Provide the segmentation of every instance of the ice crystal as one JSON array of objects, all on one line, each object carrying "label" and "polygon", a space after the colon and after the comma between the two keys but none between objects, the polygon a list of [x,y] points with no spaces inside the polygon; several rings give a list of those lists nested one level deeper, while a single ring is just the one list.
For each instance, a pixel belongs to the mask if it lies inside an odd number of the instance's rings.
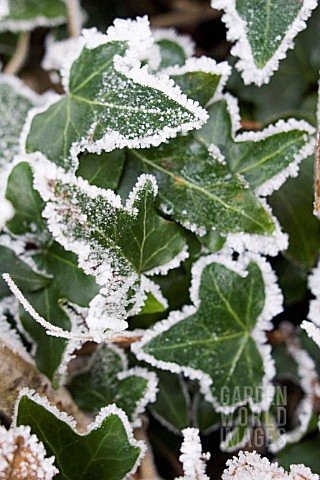
[{"label": "ice crystal", "polygon": [[43,445],[34,434],[31,434],[31,430],[29,426],[24,426],[14,427],[7,431],[4,426],[0,426],[0,479],[6,479],[10,478],[18,480],[50,480],[58,473],[58,469],[54,465],[54,457],[46,458],[46,452]]},{"label": "ice crystal", "polygon": [[181,446],[181,454],[179,458],[182,463],[184,472],[184,476],[176,479],[177,480],[209,480],[209,477],[205,474],[206,467],[206,463],[210,458],[210,453],[202,453],[202,448],[200,439],[199,434],[199,430],[195,428],[187,428],[181,431],[184,438],[183,442]]}]

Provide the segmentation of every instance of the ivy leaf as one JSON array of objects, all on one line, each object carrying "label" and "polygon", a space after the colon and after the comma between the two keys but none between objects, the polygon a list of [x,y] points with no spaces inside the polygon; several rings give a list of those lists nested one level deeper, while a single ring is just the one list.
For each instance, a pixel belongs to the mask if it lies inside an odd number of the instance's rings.
[{"label": "ivy leaf", "polygon": [[306,271],[314,266],[318,256],[320,235],[320,221],[313,214],[314,165],[314,157],[308,157],[302,164],[298,177],[295,179],[290,179],[282,186],[280,190],[274,193],[269,199],[271,205],[284,230],[289,234],[289,246],[284,255],[295,262]]},{"label": "ivy leaf", "polygon": [[308,288],[307,283],[308,271],[303,267],[302,267],[294,261],[285,257],[281,253],[272,263],[278,278],[280,287],[284,296],[285,305],[288,306],[296,304],[306,298]]},{"label": "ivy leaf", "polygon": [[115,150],[111,152],[103,152],[99,155],[92,153],[83,153],[79,159],[79,166],[76,172],[76,175],[86,179],[90,185],[95,185],[102,188],[116,190],[120,181],[125,159],[125,155],[124,150]]},{"label": "ivy leaf", "polygon": [[177,34],[175,30],[169,28],[167,29],[156,29],[152,31],[155,41],[155,45],[159,47],[160,51],[160,62],[157,66],[156,70],[161,70],[166,69],[169,67],[178,65],[181,66],[186,62],[187,58],[191,57],[194,53],[195,49],[194,43],[190,37],[186,35]]},{"label": "ivy leaf", "polygon": [[260,195],[268,195],[280,187],[289,176],[296,176],[298,172],[298,164],[314,151],[314,140],[311,136],[315,132],[314,128],[305,122],[292,119],[286,121],[281,120],[277,123],[259,132],[250,131],[236,134],[240,127],[238,105],[236,100],[229,95],[225,95],[221,100],[214,103],[209,107],[209,119],[206,125],[196,135],[199,140],[207,145],[214,144],[218,146],[224,156],[229,167],[234,172],[243,175],[249,183],[250,187],[254,189]]},{"label": "ivy leaf", "polygon": [[0,155],[0,225],[4,225],[11,216],[7,206],[8,202],[5,201],[4,197],[7,179],[12,167],[15,155],[19,153],[19,139],[28,111],[34,106],[39,104],[39,97],[28,88],[17,78],[7,75],[0,75],[0,126],[1,132]]},{"label": "ivy leaf", "polygon": [[2,171],[12,160],[15,155],[19,153],[19,139],[27,114],[32,107],[39,104],[39,97],[17,78],[9,75],[1,75],[0,76],[0,124],[2,135],[0,147],[0,167]]},{"label": "ivy leaf", "polygon": [[40,441],[42,441],[48,454],[55,456],[55,464],[59,470],[59,474],[54,478],[58,480],[84,480],[90,478],[98,478],[102,480],[121,480],[128,474],[134,472],[140,460],[144,447],[143,442],[136,441],[133,437],[132,430],[124,413],[114,405],[102,409],[95,422],[90,425],[86,433],[80,435],[75,429],[75,421],[51,405],[43,398],[36,394],[32,394],[28,391],[22,390],[17,406],[16,425],[30,425],[32,433],[36,434]]},{"label": "ivy leaf", "polygon": [[[34,320],[24,309],[20,308],[20,318],[23,326],[35,342],[36,346],[35,356],[38,369],[48,377],[53,383],[56,388],[59,384],[61,375],[58,370],[63,360],[63,356],[68,343],[66,339],[51,336],[47,334],[43,327],[36,323]],[[71,321],[67,313],[62,307],[60,300],[60,293],[54,284],[38,292],[30,293],[23,292],[25,296],[31,304],[41,316],[54,325],[58,326],[66,330],[71,330]]]},{"label": "ivy leaf", "polygon": [[[249,402],[256,412],[268,406],[272,399],[273,389],[269,382],[273,375],[273,366],[269,348],[262,344],[265,342],[264,329],[271,328],[270,319],[281,311],[282,297],[269,264],[258,256],[246,259],[247,267],[247,274],[241,269],[240,264],[233,264],[227,258],[217,255],[200,258],[193,268],[193,280],[190,294],[194,305],[186,307],[180,312],[171,313],[169,318],[148,331],[140,342],[132,345],[132,349],[139,360],[143,360],[159,368],[173,372],[181,372],[193,379],[199,379],[202,392],[218,411],[232,411],[239,405]],[[244,386],[251,385],[250,392]],[[226,390],[230,395],[225,395]]]},{"label": "ivy leaf", "polygon": [[15,210],[15,214],[13,218],[7,222],[7,228],[16,235],[28,233],[42,232],[45,228],[45,222],[42,216],[42,211],[45,205],[38,192],[33,187],[33,175],[30,165],[26,162],[22,162],[14,167],[8,179],[6,194],[6,198],[11,202]]},{"label": "ivy leaf", "polygon": [[143,315],[157,313],[161,313],[165,311],[167,307],[167,303],[164,303],[160,301],[159,300],[155,295],[150,292],[147,292],[147,297],[144,301],[144,304],[140,311],[139,310],[139,315]]},{"label": "ivy leaf", "polygon": [[[14,282],[25,292],[34,292],[42,289],[46,287],[51,283],[52,279],[40,274],[33,269],[30,265],[26,263],[17,256],[13,250],[0,244],[0,256],[1,260],[0,267],[1,276],[4,273],[9,273]],[[3,279],[0,277],[0,299],[10,294],[10,291]]]},{"label": "ivy leaf", "polygon": [[[316,115],[316,90],[319,77],[320,59],[320,43],[313,40],[318,33],[320,26],[320,6],[318,6],[308,21],[308,28],[297,36],[293,50],[288,52],[288,56],[280,64],[279,68],[274,75],[269,83],[260,87],[254,85],[244,86],[239,74],[234,69],[228,85],[231,90],[236,93],[239,98],[249,104],[255,120],[264,122],[265,123],[284,116],[303,115],[313,125],[317,126]],[[311,103],[313,107],[309,108]],[[285,84],[286,88],[282,88]]]},{"label": "ivy leaf", "polygon": [[239,423],[239,424],[235,426],[232,430],[228,432],[224,440],[220,444],[220,449],[225,452],[232,452],[239,449],[243,448],[250,439],[250,426]]},{"label": "ivy leaf", "polygon": [[260,85],[268,82],[270,77],[277,68],[280,60],[284,58],[288,49],[292,47],[292,41],[298,33],[306,27],[306,21],[316,7],[318,2],[312,0],[301,2],[294,0],[289,0],[284,10],[282,0],[274,0],[270,1],[264,0],[259,1],[253,0],[211,0],[212,8],[224,9],[225,13],[222,19],[226,24],[228,30],[227,34],[228,40],[237,42],[230,52],[240,58],[236,66],[242,74],[243,79],[246,84],[253,83]]},{"label": "ivy leaf", "polygon": [[3,8],[2,6],[0,21],[0,31],[4,31],[8,30],[14,32],[33,30],[34,28],[39,27],[54,26],[66,23],[67,19],[67,12],[65,0],[57,0],[53,2],[49,0],[37,0],[36,2],[33,0],[5,0]]},{"label": "ivy leaf", "polygon": [[216,430],[220,428],[223,416],[214,410],[212,403],[207,402],[204,397],[200,392],[196,392],[194,396],[193,402],[192,409],[194,420],[193,420],[196,427],[200,430],[202,434],[207,435]]},{"label": "ivy leaf", "polygon": [[166,72],[175,82],[188,97],[198,102],[201,106],[205,107],[210,102],[221,94],[223,88],[231,72],[231,69],[227,62],[222,62],[217,64],[214,60],[206,57],[202,57],[200,58],[189,58],[184,65],[180,67],[176,66],[171,68],[167,68]]},{"label": "ivy leaf", "polygon": [[136,21],[115,20],[115,27],[110,27],[106,36],[90,31],[79,42],[78,56],[70,66],[70,71],[64,78],[69,92],[61,98],[52,100],[46,109],[40,112],[35,110],[29,120],[30,128],[26,135],[26,149],[28,153],[39,151],[52,161],[68,169],[78,166],[77,155],[84,150],[98,153],[128,146],[136,148],[156,145],[181,132],[200,127],[207,119],[206,112],[190,100],[172,85],[172,81],[163,81],[149,74],[146,67],[141,69],[139,62],[132,66],[132,59],[147,51],[150,46],[150,34],[147,18],[141,18]]},{"label": "ivy leaf", "polygon": [[[246,187],[242,180],[232,174],[228,168],[221,160],[219,154],[211,153],[205,145],[203,145],[191,136],[180,137],[158,147],[142,150],[130,150],[128,154],[128,164],[126,170],[126,176],[134,176],[131,172],[139,173],[144,172],[154,175],[159,186],[159,207],[166,213],[171,215],[185,227],[202,235],[208,231],[216,229],[223,234],[242,232],[261,234],[271,234],[274,229],[273,221],[254,195]],[[126,182],[127,177],[122,180]]]},{"label": "ivy leaf", "polygon": [[64,250],[57,242],[53,242],[42,250],[42,252],[33,256],[34,260],[40,268],[47,272],[54,277],[54,282],[58,289],[61,297],[71,302],[86,308],[94,296],[98,293],[99,289],[93,276],[85,274],[83,270],[78,266],[77,257],[74,253]]},{"label": "ivy leaf", "polygon": [[159,390],[156,401],[149,408],[153,416],[164,426],[170,431],[181,436],[181,430],[190,426],[191,426],[190,411],[190,397],[185,380],[181,375],[178,375],[156,369],[156,373],[159,380],[158,386]]},{"label": "ivy leaf", "polygon": [[140,414],[144,412],[147,404],[155,401],[157,389],[157,379],[155,374],[142,368],[137,368],[128,369],[128,363],[123,351],[116,347],[111,345],[106,344],[98,347],[96,351],[92,356],[88,365],[82,373],[74,375],[67,386],[76,402],[83,411],[95,413],[109,404],[114,403],[125,412],[128,417],[130,422],[136,424]]},{"label": "ivy leaf", "polygon": [[302,463],[312,469],[313,472],[320,474],[320,461],[318,453],[319,452],[320,444],[319,432],[312,435],[307,436],[301,441],[297,443],[287,445],[283,450],[277,453],[277,460],[280,465],[289,470],[291,464],[296,463]]},{"label": "ivy leaf", "polygon": [[[26,242],[25,248],[32,254],[32,248],[36,251],[32,256],[39,269],[46,271],[48,275],[53,277],[55,285],[61,293],[61,298],[67,299],[71,302],[81,306],[86,307],[99,290],[93,277],[85,274],[77,265],[77,258],[75,254],[65,251],[60,245],[53,241],[51,236],[46,230],[46,225],[42,215],[45,204],[39,194],[33,187],[33,174],[30,165],[23,161],[14,167],[9,177],[8,182],[6,196],[11,202],[15,209],[15,217],[7,223],[7,227],[16,235],[22,235],[20,239]],[[27,233],[32,233],[28,236],[23,236]],[[42,238],[38,235],[41,231]]]},{"label": "ivy leaf", "polygon": [[101,333],[109,329],[119,331],[126,327],[127,307],[139,309],[143,302],[143,291],[154,291],[153,283],[144,277],[143,273],[153,274],[167,271],[176,266],[187,256],[185,236],[181,228],[172,222],[166,221],[155,212],[154,201],[156,186],[154,179],[150,176],[144,176],[139,179],[127,202],[126,207],[122,206],[120,198],[111,191],[103,190],[90,185],[82,179],[63,173],[51,165],[51,172],[47,171],[45,163],[42,168],[38,165],[35,172],[36,186],[47,203],[44,214],[48,219],[48,227],[62,246],[78,255],[79,266],[88,274],[94,275],[98,284],[103,286],[100,292],[91,302],[87,319],[88,328]]}]

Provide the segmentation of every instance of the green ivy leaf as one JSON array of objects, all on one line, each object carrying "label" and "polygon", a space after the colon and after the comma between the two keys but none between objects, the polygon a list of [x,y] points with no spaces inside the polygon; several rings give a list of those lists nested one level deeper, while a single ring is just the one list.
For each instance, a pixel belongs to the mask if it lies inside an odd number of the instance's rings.
[{"label": "green ivy leaf", "polygon": [[79,166],[76,172],[76,176],[80,176],[88,181],[90,185],[95,185],[102,188],[116,190],[120,181],[125,159],[125,155],[124,150],[115,150],[111,152],[103,152],[99,155],[91,153],[83,153],[79,159]]},{"label": "green ivy leaf", "polygon": [[181,67],[186,62],[187,58],[194,54],[194,46],[193,42],[189,36],[177,34],[173,29],[155,29],[153,33],[155,39],[155,43],[160,49],[160,63],[157,67],[157,70],[162,70],[172,66],[180,65]]},{"label": "green ivy leaf", "polygon": [[178,375],[156,369],[156,373],[159,380],[158,386],[159,390],[156,401],[149,408],[154,417],[164,426],[169,430],[176,434],[181,435],[181,430],[190,426],[191,426],[190,411],[190,404],[191,402],[186,383],[184,379],[181,375]]},{"label": "green ivy leaf", "polygon": [[[308,287],[307,283],[308,271],[303,267],[298,264],[287,257],[285,257],[281,253],[272,263],[278,278],[280,287],[283,293],[286,306],[297,304],[306,298]],[[299,315],[298,311],[295,312]]]},{"label": "green ivy leaf", "polygon": [[83,411],[95,413],[109,404],[114,403],[125,412],[131,423],[136,422],[139,414],[143,413],[147,404],[154,401],[156,396],[156,388],[157,382],[155,374],[139,367],[128,370],[127,360],[123,352],[119,349],[111,345],[105,344],[97,348],[84,372],[73,376],[68,385],[68,388],[76,402]]},{"label": "green ivy leaf", "polygon": [[[62,362],[64,353],[67,346],[67,340],[60,338],[48,335],[43,327],[37,323],[23,308],[20,308],[20,318],[24,328],[32,338],[36,345],[35,358],[38,369],[48,377],[53,382],[53,386],[58,388],[60,381],[60,374],[58,370]],[[23,292],[25,296],[38,313],[49,322],[66,330],[71,330],[71,322],[67,313],[62,307],[60,300],[61,293],[57,289],[54,283],[48,287],[36,293]]]},{"label": "green ivy leaf", "polygon": [[8,179],[6,194],[6,198],[11,202],[15,210],[15,216],[7,222],[7,226],[10,231],[17,235],[29,232],[31,233],[42,232],[45,228],[45,222],[42,216],[42,211],[45,205],[38,192],[33,187],[33,176],[30,164],[23,162],[14,167]]},{"label": "green ivy leaf", "polygon": [[277,453],[277,460],[280,465],[289,470],[291,464],[296,463],[301,463],[311,468],[313,472],[320,474],[320,460],[318,452],[319,452],[320,444],[319,432],[315,433],[315,434],[308,436],[301,441],[297,443],[288,445],[281,451]]},{"label": "green ivy leaf", "polygon": [[250,436],[251,430],[249,425],[245,425],[241,424],[235,426],[232,430],[228,432],[225,438],[220,445],[220,449],[225,452],[232,452],[239,449],[244,447],[249,440],[250,442]]},{"label": "green ivy leaf", "polygon": [[[235,409],[237,405],[249,402],[257,410],[265,407],[271,402],[270,388],[267,384],[273,373],[270,368],[271,357],[268,348],[262,345],[263,332],[272,316],[281,311],[282,297],[270,267],[265,261],[256,257],[254,261],[247,260],[247,275],[236,266],[222,256],[213,255],[199,260],[193,267],[193,281],[191,291],[191,296],[194,306],[185,307],[181,312],[173,312],[169,318],[147,332],[141,341],[132,345],[132,349],[139,359],[147,362],[159,368],[176,372],[183,372],[186,376],[199,379],[202,391],[206,397],[218,410]],[[250,392],[245,387],[250,384]]]},{"label": "green ivy leaf", "polygon": [[[39,314],[49,322],[66,330],[70,330],[71,325],[69,315],[62,307],[62,302],[67,301],[87,308],[90,302],[99,292],[99,288],[93,276],[85,274],[78,264],[77,256],[73,253],[65,250],[58,243],[54,242],[46,227],[42,214],[44,203],[39,194],[33,187],[33,174],[29,163],[20,163],[13,169],[8,181],[7,196],[13,204],[16,211],[13,219],[7,223],[7,227],[14,233],[20,235],[17,239],[24,243],[24,248],[40,270],[50,277],[50,287],[39,289],[36,293],[28,294],[29,289],[22,285],[22,291]],[[63,360],[67,344],[64,339],[48,336],[42,327],[35,322],[28,314],[21,309],[21,317],[24,327],[36,343],[35,359],[39,370],[45,374],[57,385],[60,381],[58,370]]]},{"label": "green ivy leaf", "polygon": [[[42,216],[42,212],[45,204],[39,194],[33,187],[33,175],[31,167],[28,163],[23,162],[15,166],[10,175],[8,181],[6,196],[11,202],[15,209],[15,217],[7,223],[7,227],[16,235],[22,235],[26,233],[32,233],[27,237],[19,237],[27,243],[26,247],[31,254],[33,249],[37,252],[31,256],[40,270],[46,271],[48,275],[53,277],[53,281],[60,292],[61,297],[79,305],[86,307],[99,290],[93,277],[85,274],[82,269],[78,267],[76,255],[71,252],[67,252],[57,243],[53,241],[49,232],[45,231],[46,227],[45,221]],[[39,238],[39,232],[41,232],[43,238]]]},{"label": "green ivy leaf", "polygon": [[139,315],[143,315],[157,313],[161,313],[165,311],[167,307],[167,305],[159,301],[151,292],[147,292],[147,297],[144,302],[144,306],[142,308],[139,312]]},{"label": "green ivy leaf", "polygon": [[0,159],[0,171],[4,170],[12,161],[14,156],[19,153],[19,142],[20,134],[28,113],[30,109],[39,103],[39,97],[15,77],[7,75],[0,75],[0,124],[1,132]]},{"label": "green ivy leaf", "polygon": [[200,392],[196,392],[194,396],[192,409],[193,413],[194,421],[195,426],[200,430],[202,434],[206,435],[219,428],[221,424],[223,417],[220,413],[216,412],[213,407],[212,403],[206,401],[204,397]]},{"label": "green ivy leaf", "polygon": [[314,266],[318,257],[320,234],[320,222],[313,214],[314,165],[314,158],[310,157],[302,163],[298,178],[290,179],[283,185],[279,191],[274,193],[269,199],[271,205],[284,230],[289,234],[289,246],[284,255],[295,262],[304,269],[308,270]]},{"label": "green ivy leaf", "polygon": [[93,276],[85,274],[83,270],[79,268],[77,256],[73,253],[67,251],[56,242],[52,242],[50,245],[43,247],[43,251],[39,254],[34,255],[33,258],[39,267],[54,277],[54,282],[60,293],[60,298],[66,299],[71,302],[83,307],[87,307],[94,296],[98,294],[99,288]]},{"label": "green ivy leaf", "polygon": [[199,140],[207,145],[216,144],[224,156],[229,167],[233,172],[243,175],[249,183],[250,187],[256,190],[260,195],[268,195],[281,186],[288,176],[296,174],[298,163],[314,150],[314,140],[309,136],[314,133],[314,129],[305,122],[292,119],[286,122],[281,120],[273,126],[272,125],[259,132],[245,132],[240,135],[236,133],[239,128],[239,113],[236,101],[229,95],[209,106],[209,119],[206,125],[196,135]]},{"label": "green ivy leaf", "polygon": [[282,61],[278,69],[268,84],[258,87],[253,85],[245,86],[239,74],[233,70],[228,86],[242,100],[249,106],[254,119],[265,123],[284,116],[298,116],[302,115],[315,126],[317,125],[316,116],[316,90],[319,77],[320,61],[320,43],[313,41],[320,29],[320,6],[318,6],[308,21],[308,28],[297,36],[294,49],[289,51],[287,58]]},{"label": "green ivy leaf", "polygon": [[30,425],[32,431],[43,443],[48,455],[55,455],[55,464],[59,470],[59,474],[55,478],[59,480],[83,480],[96,478],[100,480],[121,480],[128,474],[134,471],[139,461],[144,444],[134,440],[131,429],[124,413],[113,405],[102,410],[94,423],[89,426],[86,434],[79,434],[75,429],[75,422],[57,409],[49,405],[47,401],[36,394],[32,395],[23,391],[18,403],[16,421],[17,425]]},{"label": "green ivy leaf", "polygon": [[[182,229],[172,222],[166,221],[157,214],[154,207],[154,198],[156,186],[153,178],[147,176],[141,177],[127,202],[126,207],[122,206],[120,198],[111,191],[104,190],[91,186],[86,182],[71,175],[65,175],[58,171],[49,173],[37,166],[35,174],[37,186],[47,203],[44,214],[48,219],[49,228],[62,246],[78,255],[79,266],[88,274],[96,276],[97,282],[104,287],[91,303],[92,310],[88,315],[90,324],[92,317],[92,327],[101,333],[109,328],[121,330],[127,326],[124,320],[127,316],[126,308],[138,304],[140,309],[143,300],[141,296],[144,291],[155,291],[152,282],[144,277],[143,273],[160,273],[177,266],[186,255],[186,241]],[[113,295],[112,302],[107,299]],[[111,321],[108,327],[106,320]]]},{"label": "green ivy leaf", "polygon": [[[70,75],[64,80],[68,85],[68,93],[41,112],[35,111],[26,140],[26,149],[28,153],[40,151],[50,160],[68,169],[77,166],[77,155],[82,151],[86,150],[99,153],[104,150],[110,151],[117,147],[145,147],[158,144],[175,135],[201,126],[207,118],[206,112],[177,91],[169,82],[161,81],[140,68],[138,64],[134,67],[128,66],[126,56],[135,56],[149,37],[148,20],[144,18],[136,21],[118,21],[115,26],[110,28],[107,37],[91,33],[84,38],[84,45],[79,56],[70,66]],[[130,33],[134,36],[131,43],[126,40]]]},{"label": "green ivy leaf", "polygon": [[128,177],[134,178],[133,172],[139,173],[144,172],[154,175],[159,186],[158,204],[163,211],[170,214],[185,227],[196,231],[202,235],[207,231],[216,229],[223,234],[243,232],[267,235],[272,233],[274,229],[273,221],[254,195],[246,186],[243,181],[233,174],[227,166],[223,164],[218,156],[210,153],[206,147],[189,135],[185,137],[180,137],[158,147],[142,150],[129,150],[128,155],[128,163],[123,183],[127,182]]},{"label": "green ivy leaf", "polygon": [[[6,246],[0,245],[0,274],[9,273],[13,280],[23,292],[34,292],[47,287],[51,283],[52,279],[40,274],[37,272],[15,254],[15,252]],[[0,299],[10,294],[10,291],[3,279],[0,277]]]},{"label": "green ivy leaf", "polygon": [[189,58],[183,66],[181,67],[176,66],[171,68],[167,68],[166,72],[175,82],[188,97],[198,102],[201,106],[205,107],[214,97],[218,97],[221,93],[224,86],[231,72],[230,66],[225,62],[217,63],[212,59],[205,57],[199,58]]},{"label": "green ivy leaf", "polygon": [[283,0],[211,0],[212,8],[225,9],[225,15],[221,18],[226,24],[228,31],[227,36],[230,41],[238,41],[230,53],[240,58],[236,68],[241,71],[245,84],[254,83],[258,85],[268,82],[269,78],[277,68],[279,60],[285,57],[286,52],[295,36],[306,27],[305,20],[310,16],[313,9],[317,6],[317,2],[302,3],[296,0],[287,1],[284,8]]},{"label": "green ivy leaf", "polygon": [[0,21],[0,31],[4,31],[9,30],[15,32],[32,30],[37,27],[54,26],[66,23],[67,19],[67,12],[65,0],[57,0],[53,2],[49,0],[6,0],[7,9],[4,9]]}]

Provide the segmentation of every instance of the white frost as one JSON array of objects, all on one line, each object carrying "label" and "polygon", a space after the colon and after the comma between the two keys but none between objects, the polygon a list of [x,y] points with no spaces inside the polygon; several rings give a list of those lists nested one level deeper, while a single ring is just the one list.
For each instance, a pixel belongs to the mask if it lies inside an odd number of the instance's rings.
[{"label": "white frost", "polygon": [[20,480],[28,480],[29,475],[37,474],[37,478],[45,480],[51,480],[55,475],[59,473],[58,469],[54,465],[55,457],[46,458],[47,453],[43,444],[34,434],[31,434],[31,430],[29,426],[19,426],[11,427],[8,431],[4,426],[0,426],[0,478],[16,478]]},{"label": "white frost", "polygon": [[184,476],[174,479],[177,480],[209,480],[209,477],[205,474],[206,467],[206,463],[210,458],[210,453],[202,453],[202,448],[200,439],[199,434],[199,430],[195,428],[187,428],[181,431],[184,438],[183,442],[181,446],[181,454],[179,458],[183,466]]},{"label": "white frost", "polygon": [[279,467],[277,462],[271,463],[266,457],[262,457],[254,451],[252,452],[246,452],[240,451],[237,457],[235,456],[227,461],[226,466],[227,466],[222,475],[222,480],[301,480],[302,478],[305,480],[318,480],[319,478],[318,474],[313,474],[309,468],[302,465],[291,465],[289,474],[281,467]]}]

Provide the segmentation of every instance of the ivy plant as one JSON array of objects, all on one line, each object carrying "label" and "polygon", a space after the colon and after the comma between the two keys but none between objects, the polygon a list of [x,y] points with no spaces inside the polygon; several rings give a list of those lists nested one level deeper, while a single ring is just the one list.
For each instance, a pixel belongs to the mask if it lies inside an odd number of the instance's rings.
[{"label": "ivy plant", "polygon": [[[319,221],[313,214],[313,166],[316,149],[318,63],[310,61],[318,54],[316,22],[320,15],[316,0],[212,1],[207,10],[217,23],[220,9],[236,59],[199,55],[193,39],[172,29],[150,28],[148,17],[104,19],[110,24],[106,32],[80,26],[92,26],[92,11],[86,1],[7,0],[0,3],[0,32],[19,33],[14,56],[4,55],[5,68],[0,77],[0,445],[0,478],[111,480],[153,478],[184,480],[273,478],[317,480],[320,474],[318,421],[320,390],[320,306]],[[303,34],[315,37],[305,47],[312,74],[300,81],[297,96],[305,106],[300,110],[289,84],[298,80],[285,75],[286,65],[296,65],[304,29],[311,15],[311,26]],[[28,76],[21,68],[32,30],[43,48],[41,88],[27,86]],[[235,456],[219,471],[221,451]],[[275,88],[285,91],[277,105]],[[204,454],[201,441],[211,450]],[[276,456],[279,464],[269,462]]]}]

